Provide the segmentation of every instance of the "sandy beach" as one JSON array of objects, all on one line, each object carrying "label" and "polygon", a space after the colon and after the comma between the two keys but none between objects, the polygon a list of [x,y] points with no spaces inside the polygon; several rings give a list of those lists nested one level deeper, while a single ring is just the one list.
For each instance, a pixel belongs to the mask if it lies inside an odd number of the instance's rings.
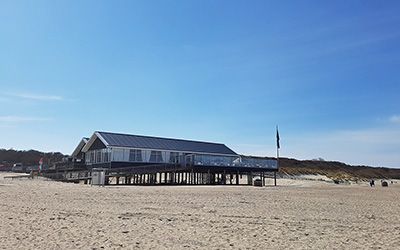
[{"label": "sandy beach", "polygon": [[0,245],[2,249],[111,249],[117,248],[164,249],[370,249],[392,249],[400,247],[400,182],[385,188],[378,186],[371,188],[365,183],[354,185],[336,185],[321,181],[287,180],[278,180],[278,187],[269,186],[260,188],[245,186],[119,186],[101,187],[49,181],[41,179],[29,180],[16,180],[2,179],[7,173],[0,173],[0,180]]}]

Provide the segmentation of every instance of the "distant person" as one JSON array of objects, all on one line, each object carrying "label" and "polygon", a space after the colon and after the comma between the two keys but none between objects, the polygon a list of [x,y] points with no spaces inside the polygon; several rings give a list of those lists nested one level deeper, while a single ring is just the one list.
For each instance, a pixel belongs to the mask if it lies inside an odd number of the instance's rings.
[{"label": "distant person", "polygon": [[371,181],[370,179],[370,185],[371,187],[375,186],[373,178]]}]

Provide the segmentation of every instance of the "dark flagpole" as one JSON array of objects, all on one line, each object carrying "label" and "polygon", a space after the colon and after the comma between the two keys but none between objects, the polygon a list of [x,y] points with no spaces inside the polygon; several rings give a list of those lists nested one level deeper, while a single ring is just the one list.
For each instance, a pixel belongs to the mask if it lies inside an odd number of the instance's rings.
[{"label": "dark flagpole", "polygon": [[276,126],[276,132],[277,148],[277,169],[274,173],[274,186],[276,186],[277,185],[276,180],[276,173],[279,169],[279,155],[280,143],[280,139],[279,135],[278,126]]}]

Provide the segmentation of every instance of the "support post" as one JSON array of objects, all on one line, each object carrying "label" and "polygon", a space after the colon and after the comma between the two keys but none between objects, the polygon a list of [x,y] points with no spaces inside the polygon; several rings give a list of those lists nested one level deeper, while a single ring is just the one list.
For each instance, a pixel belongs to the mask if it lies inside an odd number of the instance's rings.
[{"label": "support post", "polygon": [[264,186],[263,182],[264,183],[263,179],[264,177],[264,176],[263,172],[260,172],[261,185]]},{"label": "support post", "polygon": [[250,174],[247,175],[247,180],[248,178],[247,182],[248,180],[248,185],[253,185],[253,174],[251,171]]}]

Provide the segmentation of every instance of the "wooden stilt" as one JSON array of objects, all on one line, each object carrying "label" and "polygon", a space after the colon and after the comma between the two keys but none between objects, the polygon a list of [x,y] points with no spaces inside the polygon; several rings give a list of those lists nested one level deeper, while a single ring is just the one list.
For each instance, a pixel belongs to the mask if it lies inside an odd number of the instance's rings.
[{"label": "wooden stilt", "polygon": [[226,185],[226,174],[225,170],[224,170],[222,178],[223,184],[224,185]]},{"label": "wooden stilt", "polygon": [[266,173],[262,172],[262,185],[265,186],[265,174]]},{"label": "wooden stilt", "polygon": [[248,185],[252,185],[253,180],[251,179],[253,179],[253,175],[252,172],[248,174],[247,177],[248,181],[247,179],[248,183]]}]

